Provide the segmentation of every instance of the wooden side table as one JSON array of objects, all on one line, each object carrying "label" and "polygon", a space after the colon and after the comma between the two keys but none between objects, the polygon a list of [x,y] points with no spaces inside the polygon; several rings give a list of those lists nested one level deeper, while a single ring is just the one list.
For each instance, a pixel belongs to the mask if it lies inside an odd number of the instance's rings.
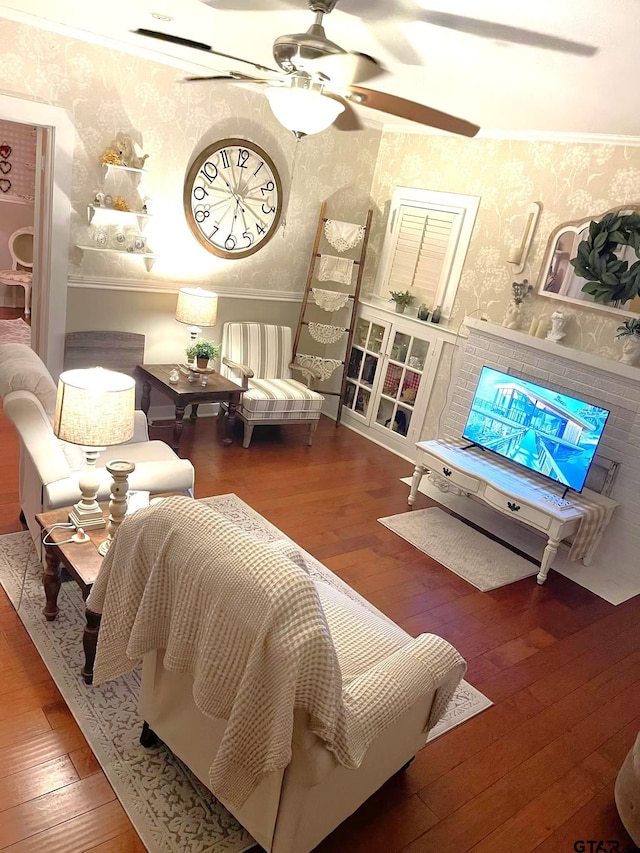
[{"label": "wooden side table", "polygon": [[169,381],[170,373],[176,368],[176,364],[143,364],[136,367],[136,375],[142,380],[143,386],[141,402],[142,411],[148,416],[150,397],[152,387],[171,399],[175,407],[175,415],[172,447],[177,453],[183,428],[184,413],[187,406],[191,406],[190,421],[195,422],[199,403],[226,402],[228,406],[228,416],[226,422],[226,434],[222,444],[231,445],[237,408],[243,389],[235,383],[216,372],[207,375],[207,385],[203,386],[196,382],[190,383],[185,375],[181,372],[178,381],[174,383]]},{"label": "wooden side table", "polygon": [[[61,584],[61,569],[63,565],[80,588],[85,601],[90,591],[100,569],[103,559],[98,552],[98,547],[108,536],[105,528],[86,531],[90,541],[82,543],[66,542],[75,531],[71,528],[56,528],[48,534],[49,543],[44,546],[45,562],[43,581],[46,602],[43,611],[45,617],[49,622],[55,620],[59,611],[57,600]],[[83,640],[85,660],[81,673],[85,683],[91,684],[101,615],[87,609]],[[36,514],[36,520],[43,532],[55,524],[68,521],[69,507]],[[108,512],[108,503],[101,503],[101,507],[106,515]]]}]

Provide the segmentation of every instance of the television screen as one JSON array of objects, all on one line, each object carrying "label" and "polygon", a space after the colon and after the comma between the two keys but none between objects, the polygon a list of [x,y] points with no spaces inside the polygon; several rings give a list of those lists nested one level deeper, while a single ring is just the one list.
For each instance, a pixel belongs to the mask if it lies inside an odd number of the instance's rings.
[{"label": "television screen", "polygon": [[603,408],[487,367],[483,367],[479,379],[468,418],[463,433],[463,437],[531,470],[544,475],[576,491],[581,491],[604,429],[609,412]]}]

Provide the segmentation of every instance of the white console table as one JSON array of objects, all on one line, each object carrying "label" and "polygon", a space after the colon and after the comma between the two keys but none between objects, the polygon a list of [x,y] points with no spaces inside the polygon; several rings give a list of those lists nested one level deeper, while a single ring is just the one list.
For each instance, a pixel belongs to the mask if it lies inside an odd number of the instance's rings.
[{"label": "white console table", "polygon": [[568,492],[566,505],[558,505],[552,501],[562,487],[478,448],[464,449],[460,444],[436,440],[416,443],[418,454],[408,504],[413,505],[422,476],[429,471],[430,480],[443,489],[474,497],[506,516],[510,516],[544,534],[548,537],[536,582],[543,584],[562,540],[574,536],[574,546],[578,545],[579,557],[586,566],[591,562],[603,533],[617,504],[609,498],[586,489],[582,493]]}]

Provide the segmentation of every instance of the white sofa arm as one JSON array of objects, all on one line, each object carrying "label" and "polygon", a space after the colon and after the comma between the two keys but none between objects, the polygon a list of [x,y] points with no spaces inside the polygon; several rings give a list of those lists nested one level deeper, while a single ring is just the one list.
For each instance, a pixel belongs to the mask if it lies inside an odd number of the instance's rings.
[{"label": "white sofa arm", "polygon": [[51,422],[37,398],[29,391],[14,391],[5,396],[3,404],[4,411],[18,431],[24,451],[30,458],[43,485],[47,485],[70,477],[70,468],[59,441],[53,434]]},{"label": "white sofa arm", "polygon": [[343,699],[347,715],[347,726],[348,738],[352,745],[352,754],[359,764],[369,746],[384,728],[390,725],[411,707],[422,696],[434,695],[422,730],[426,734],[443,715],[455,690],[466,670],[466,663],[454,647],[442,638],[432,634],[422,634],[392,654],[377,662],[365,672],[351,681],[343,690]]}]

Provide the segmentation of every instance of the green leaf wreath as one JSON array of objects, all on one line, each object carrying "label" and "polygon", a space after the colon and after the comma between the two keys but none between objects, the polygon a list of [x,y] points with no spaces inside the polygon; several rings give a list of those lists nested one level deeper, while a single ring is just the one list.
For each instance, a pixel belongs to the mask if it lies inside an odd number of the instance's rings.
[{"label": "green leaf wreath", "polygon": [[[640,291],[640,213],[621,214],[618,210],[605,215],[601,220],[591,222],[589,228],[589,237],[578,245],[577,257],[569,260],[577,275],[588,280],[583,286],[582,291],[592,296],[596,302],[601,304],[618,303],[623,304],[637,296]],[[631,246],[639,259],[630,266],[626,260],[620,260],[615,254],[616,246]]]}]

